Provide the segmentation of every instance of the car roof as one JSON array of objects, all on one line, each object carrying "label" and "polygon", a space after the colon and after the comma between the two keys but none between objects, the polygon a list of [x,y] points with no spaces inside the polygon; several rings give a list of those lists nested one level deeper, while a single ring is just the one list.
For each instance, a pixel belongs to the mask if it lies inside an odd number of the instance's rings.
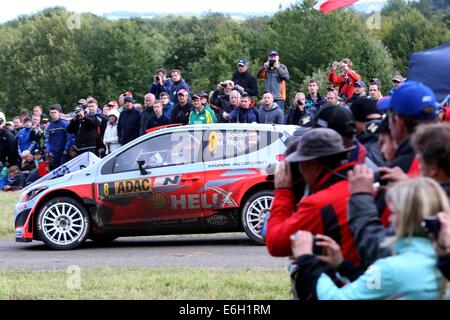
[{"label": "car roof", "polygon": [[251,123],[215,123],[213,124],[203,124],[187,125],[183,125],[167,127],[163,127],[159,130],[156,130],[150,133],[159,132],[167,132],[197,130],[204,130],[208,129],[213,130],[264,130],[268,131],[273,130],[279,131],[279,132],[288,130],[289,131],[298,129],[298,126],[290,125],[265,124]]}]

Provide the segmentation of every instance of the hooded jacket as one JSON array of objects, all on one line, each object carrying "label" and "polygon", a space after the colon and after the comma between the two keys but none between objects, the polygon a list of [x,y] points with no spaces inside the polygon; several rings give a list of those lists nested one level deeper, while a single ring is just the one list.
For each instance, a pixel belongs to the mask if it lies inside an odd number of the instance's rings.
[{"label": "hooded jacket", "polygon": [[259,123],[272,124],[284,124],[284,114],[283,112],[275,102],[270,108],[271,109],[266,109],[266,107],[261,107],[258,112]]},{"label": "hooded jacket", "polygon": [[14,136],[14,134],[9,128],[5,127],[0,130],[0,159],[4,164],[7,162],[11,165],[18,165],[18,158],[16,142]]},{"label": "hooded jacket", "polygon": [[350,196],[349,183],[346,179],[347,172],[353,168],[356,162],[349,162],[333,170],[339,174],[333,174],[330,172],[325,173],[319,181],[311,188],[312,194],[302,199],[296,208],[294,202],[295,196],[292,189],[279,189],[275,190],[275,195],[270,214],[267,227],[266,245],[271,255],[276,256],[292,256],[290,236],[298,230],[304,230],[309,231],[314,234],[323,234],[332,238],[341,246],[344,258],[352,261],[355,265],[359,265],[359,260],[354,239],[347,222],[347,204]]}]

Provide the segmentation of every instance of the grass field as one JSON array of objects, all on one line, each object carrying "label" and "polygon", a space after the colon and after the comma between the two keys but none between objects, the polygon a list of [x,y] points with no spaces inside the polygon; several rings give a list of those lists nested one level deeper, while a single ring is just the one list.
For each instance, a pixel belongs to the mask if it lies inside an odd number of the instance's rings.
[{"label": "grass field", "polygon": [[96,268],[90,269],[48,272],[17,270],[0,270],[0,299],[49,299],[53,300],[68,299],[72,300],[86,299],[169,300],[178,300],[182,299],[191,300],[240,300],[244,299],[253,300],[285,300],[290,299],[290,289],[289,276],[286,269],[243,269],[239,270],[176,268],[178,269],[159,269],[137,268],[122,269]]},{"label": "grass field", "polygon": [[15,234],[14,225],[14,208],[16,204],[20,194],[20,192],[4,192],[0,191],[0,239],[14,239]]},{"label": "grass field", "polygon": [[[140,267],[127,269],[109,268],[90,268],[79,270],[38,271],[20,270],[0,270],[0,299],[71,299],[124,299],[139,300],[143,299],[158,300],[175,300],[179,299],[194,300],[279,300],[290,299],[290,287],[289,276],[286,269],[268,269],[254,268],[231,270],[204,268],[188,268],[154,269]],[[13,212],[20,193],[12,193],[0,192],[0,239],[14,239],[14,227]]]}]

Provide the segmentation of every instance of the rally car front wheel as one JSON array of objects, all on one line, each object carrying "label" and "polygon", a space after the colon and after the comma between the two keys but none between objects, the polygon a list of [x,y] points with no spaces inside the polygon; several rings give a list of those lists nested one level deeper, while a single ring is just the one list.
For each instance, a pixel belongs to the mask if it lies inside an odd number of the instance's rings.
[{"label": "rally car front wheel", "polygon": [[274,198],[274,193],[270,190],[264,190],[256,193],[248,198],[243,208],[242,215],[242,223],[244,230],[249,237],[253,240],[261,244],[264,244],[264,240],[260,233],[261,224],[263,219],[265,215],[270,213],[270,209]]},{"label": "rally car front wheel", "polygon": [[46,202],[39,212],[37,219],[37,230],[41,240],[48,246],[57,250],[70,250],[76,248],[86,240],[90,229],[90,220],[86,209],[74,199],[66,197],[57,197]]}]

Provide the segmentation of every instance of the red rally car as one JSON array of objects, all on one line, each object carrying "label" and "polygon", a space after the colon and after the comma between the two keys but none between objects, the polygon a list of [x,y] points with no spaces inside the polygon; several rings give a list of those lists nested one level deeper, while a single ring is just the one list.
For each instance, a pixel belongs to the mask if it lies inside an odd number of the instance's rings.
[{"label": "red rally car", "polygon": [[283,125],[244,124],[212,124],[204,125],[162,127],[123,146],[113,153],[82,170],[67,174],[61,177],[32,185],[23,191],[15,210],[16,242],[42,241],[53,249],[66,250],[76,248],[87,239],[102,241],[128,236],[230,232],[244,231],[252,240],[263,243],[256,226],[270,209],[273,197],[273,176],[275,167],[286,149],[286,140],[299,127]]}]

